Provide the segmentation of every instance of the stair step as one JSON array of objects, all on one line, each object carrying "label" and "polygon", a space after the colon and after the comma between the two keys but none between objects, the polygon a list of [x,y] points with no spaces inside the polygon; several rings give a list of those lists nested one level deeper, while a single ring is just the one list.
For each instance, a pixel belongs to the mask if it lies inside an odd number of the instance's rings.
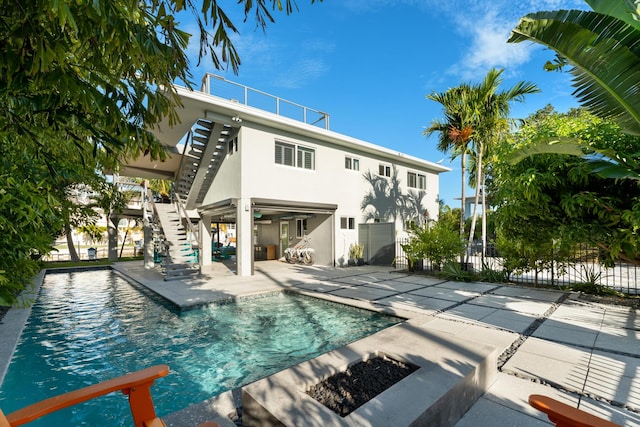
[{"label": "stair step", "polygon": [[214,124],[213,122],[207,120],[201,119],[200,118],[197,122],[198,125],[206,128],[210,130],[213,128]]},{"label": "stair step", "polygon": [[208,137],[211,133],[211,130],[206,128],[198,128],[194,129],[194,134],[196,134],[199,136],[204,136]]},{"label": "stair step", "polygon": [[208,143],[209,139],[209,138],[198,136],[193,136],[192,139],[193,141],[203,145],[205,145]]}]

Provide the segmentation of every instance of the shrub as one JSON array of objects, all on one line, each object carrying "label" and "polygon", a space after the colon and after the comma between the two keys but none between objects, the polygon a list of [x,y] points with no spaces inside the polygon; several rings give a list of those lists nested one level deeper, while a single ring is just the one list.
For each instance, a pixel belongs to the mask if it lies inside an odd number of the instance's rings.
[{"label": "shrub", "polygon": [[438,277],[443,279],[455,281],[465,282],[469,282],[475,279],[474,275],[471,271],[464,270],[459,262],[452,261],[446,263],[442,269],[438,274]]},{"label": "shrub", "polygon": [[411,229],[411,235],[409,243],[401,245],[409,261],[409,269],[413,269],[414,264],[419,261],[425,259],[430,259],[434,265],[441,267],[447,263],[454,261],[464,252],[464,243],[456,231],[449,229],[444,223],[436,222],[434,225],[421,227],[414,225]]}]

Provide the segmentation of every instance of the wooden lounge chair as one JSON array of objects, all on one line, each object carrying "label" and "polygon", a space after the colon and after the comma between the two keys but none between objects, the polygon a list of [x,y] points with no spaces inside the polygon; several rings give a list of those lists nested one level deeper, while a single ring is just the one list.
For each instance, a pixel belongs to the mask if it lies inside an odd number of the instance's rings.
[{"label": "wooden lounge chair", "polygon": [[[129,396],[128,399],[135,427],[165,427],[164,422],[156,416],[150,392],[150,387],[156,379],[165,376],[169,373],[169,367],[165,365],[157,365],[126,375],[47,399],[28,406],[5,416],[0,409],[0,427],[13,427],[22,425],[56,411],[117,391]],[[208,422],[200,425],[200,427],[219,427],[218,423]]]},{"label": "wooden lounge chair", "polygon": [[547,414],[550,421],[554,423],[557,427],[620,427],[619,425],[568,405],[546,396],[533,394],[529,396],[529,404],[533,407]]}]

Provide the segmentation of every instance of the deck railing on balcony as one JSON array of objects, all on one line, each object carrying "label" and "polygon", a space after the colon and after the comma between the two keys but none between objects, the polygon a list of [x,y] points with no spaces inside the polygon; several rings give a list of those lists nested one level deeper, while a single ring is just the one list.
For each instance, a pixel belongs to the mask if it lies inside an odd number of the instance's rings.
[{"label": "deck railing on balcony", "polygon": [[208,73],[203,77],[201,91],[205,93],[266,111],[285,117],[300,121],[304,123],[323,128],[329,130],[329,113],[322,112],[244,85],[228,80],[223,77],[214,74]]}]

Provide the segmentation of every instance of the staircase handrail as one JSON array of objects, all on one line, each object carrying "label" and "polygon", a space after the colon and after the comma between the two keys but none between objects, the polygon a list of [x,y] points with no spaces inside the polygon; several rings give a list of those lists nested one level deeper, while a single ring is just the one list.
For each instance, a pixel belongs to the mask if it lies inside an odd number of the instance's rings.
[{"label": "staircase handrail", "polygon": [[192,143],[192,130],[189,130],[187,134],[186,141],[184,145],[184,146],[178,170],[177,175],[174,176],[174,179],[176,179],[182,175],[186,156],[187,150]]},{"label": "staircase handrail", "polygon": [[158,214],[155,202],[151,188],[148,186],[146,186],[146,195],[147,199],[151,205],[151,210],[152,214],[156,217],[158,217]]},{"label": "staircase handrail", "polygon": [[[178,208],[178,212],[181,217],[184,218],[191,233],[191,244],[192,248],[199,248],[199,243],[197,239],[194,239],[194,236],[196,236],[196,230],[188,215],[184,206],[184,202],[183,202],[178,194],[174,190],[173,195],[175,198],[175,202]],[[195,245],[194,243],[195,240]]]}]

